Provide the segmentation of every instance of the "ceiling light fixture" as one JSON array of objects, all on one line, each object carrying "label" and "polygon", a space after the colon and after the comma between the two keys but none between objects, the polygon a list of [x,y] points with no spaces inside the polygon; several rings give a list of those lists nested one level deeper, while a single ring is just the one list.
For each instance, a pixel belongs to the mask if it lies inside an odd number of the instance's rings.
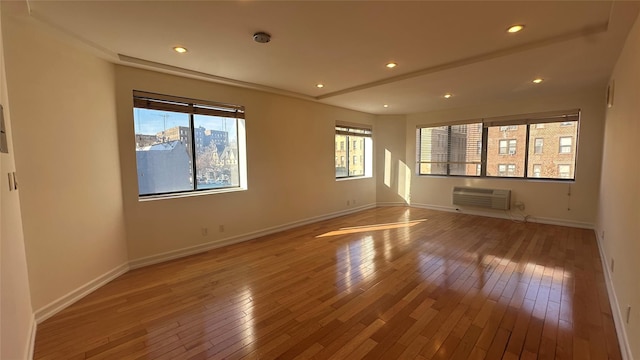
[{"label": "ceiling light fixture", "polygon": [[544,80],[541,78],[537,78],[532,81],[532,82],[536,84],[538,84],[542,82]]},{"label": "ceiling light fixture", "polygon": [[384,108],[388,108],[390,106],[388,104],[384,104],[383,106]]},{"label": "ceiling light fixture", "polygon": [[452,94],[448,93],[443,96],[445,99],[448,99],[452,97]]},{"label": "ceiling light fixture", "polygon": [[181,53],[186,53],[188,50],[184,47],[180,46],[177,46],[173,47],[173,50],[177,52],[183,54]]},{"label": "ceiling light fixture", "polygon": [[521,24],[518,24],[510,26],[507,30],[508,33],[515,33],[519,32],[524,29],[524,25]]},{"label": "ceiling light fixture", "polygon": [[390,69],[395,68],[397,65],[398,64],[394,62],[390,62],[386,64],[386,67]]},{"label": "ceiling light fixture", "polygon": [[316,87],[319,88],[323,88],[324,86],[324,84],[320,83],[316,84]]}]

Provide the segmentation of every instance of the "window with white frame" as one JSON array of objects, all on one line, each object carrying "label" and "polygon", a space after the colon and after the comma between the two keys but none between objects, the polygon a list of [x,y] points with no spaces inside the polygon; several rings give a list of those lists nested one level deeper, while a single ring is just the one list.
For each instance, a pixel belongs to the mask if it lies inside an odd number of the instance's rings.
[{"label": "window with white frame", "polygon": [[244,107],[202,100],[197,100],[138,91],[134,91],[133,96],[134,127],[136,140],[136,157],[139,197],[163,196],[202,191],[209,193],[221,190],[246,188],[246,163]]},{"label": "window with white frame", "polygon": [[[497,119],[483,119],[481,123],[473,122],[453,125],[421,126],[417,127],[417,171],[418,175],[471,176],[494,177],[529,178],[553,180],[575,179],[574,171],[575,167],[579,126],[579,110],[505,117]],[[558,152],[544,150],[544,143],[558,144],[559,148]],[[470,151],[464,152],[465,146],[460,146],[460,139],[464,139]],[[560,167],[558,163],[570,165]],[[461,128],[467,131],[453,131]]]},{"label": "window with white frame", "polygon": [[[344,125],[338,124],[335,128],[335,155],[336,159],[340,158],[340,162],[336,161],[335,168],[335,174],[336,178],[362,177],[368,177],[372,176],[372,129],[364,125],[360,126]],[[352,146],[344,146],[345,143]]]},{"label": "window with white frame", "polygon": [[565,164],[561,164],[559,165],[558,166],[558,173],[560,178],[562,178],[566,179],[571,178],[571,165]]},{"label": "window with white frame", "polygon": [[504,155],[514,155],[516,154],[517,144],[517,140],[513,139],[508,139],[510,140],[499,140],[499,154]]},{"label": "window with white frame", "polygon": [[539,178],[541,177],[542,166],[539,164],[534,164],[533,167],[533,173],[532,177]]},{"label": "window with white frame", "polygon": [[[562,154],[567,154],[571,153],[572,149],[572,137],[560,137],[559,140],[559,152]],[[565,126],[567,125],[562,125]]]},{"label": "window with white frame", "polygon": [[544,139],[542,138],[535,138],[534,145],[534,153],[537,154],[542,154],[543,150]]}]

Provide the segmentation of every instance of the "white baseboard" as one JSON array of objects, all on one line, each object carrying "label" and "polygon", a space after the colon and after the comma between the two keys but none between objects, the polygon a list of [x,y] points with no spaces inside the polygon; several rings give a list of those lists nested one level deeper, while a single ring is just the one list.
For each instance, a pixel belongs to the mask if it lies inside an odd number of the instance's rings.
[{"label": "white baseboard", "polygon": [[615,327],[623,360],[633,360],[633,357],[623,319],[622,312],[618,305],[619,303],[614,289],[609,266],[607,262],[607,254],[605,253],[602,241],[597,231],[594,231],[596,236],[598,246],[604,274],[609,300]]},{"label": "white baseboard", "polygon": [[[413,203],[409,206],[434,210],[451,212],[474,215],[520,221],[523,220],[520,214],[513,214],[516,216],[512,217],[506,212],[499,210],[482,210],[463,208],[459,211],[454,207],[435,205]],[[527,222],[530,222],[579,228],[590,229],[594,229],[594,224],[590,223],[571,220],[550,218],[528,216]]]},{"label": "white baseboard", "polygon": [[232,237],[171,251],[132,260],[129,263],[130,268],[134,269],[159,263],[179,258],[204,252],[213,249],[257,238],[275,233],[308,224],[342,216],[376,207],[376,204],[369,204],[315,217],[305,219],[273,227]]},{"label": "white baseboard", "polygon": [[410,206],[407,203],[403,202],[379,202],[375,205],[378,207],[390,207],[395,206],[406,207]]},{"label": "white baseboard", "polygon": [[37,328],[37,321],[36,323],[35,318],[32,314],[30,322],[30,331],[26,352],[27,355],[27,359],[32,360],[34,356],[35,345],[35,341]]},{"label": "white baseboard", "polygon": [[90,293],[101,287],[112,280],[125,273],[129,270],[129,263],[125,263],[120,265],[63,296],[35,311],[35,322],[39,324],[71,305]]}]

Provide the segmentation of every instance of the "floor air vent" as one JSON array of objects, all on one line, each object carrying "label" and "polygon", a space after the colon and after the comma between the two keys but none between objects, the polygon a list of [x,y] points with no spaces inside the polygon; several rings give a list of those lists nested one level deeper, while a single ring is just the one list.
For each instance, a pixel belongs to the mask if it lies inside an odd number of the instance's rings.
[{"label": "floor air vent", "polygon": [[453,187],[453,205],[469,206],[494,209],[507,210],[510,208],[510,190],[473,188],[469,187]]}]

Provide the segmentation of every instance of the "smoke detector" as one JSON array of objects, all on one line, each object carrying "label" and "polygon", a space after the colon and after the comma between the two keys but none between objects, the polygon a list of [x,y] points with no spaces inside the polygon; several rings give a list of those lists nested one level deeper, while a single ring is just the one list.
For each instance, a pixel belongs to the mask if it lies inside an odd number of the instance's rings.
[{"label": "smoke detector", "polygon": [[263,32],[258,32],[253,35],[253,39],[255,42],[262,43],[267,43],[269,42],[271,38],[270,34]]}]

